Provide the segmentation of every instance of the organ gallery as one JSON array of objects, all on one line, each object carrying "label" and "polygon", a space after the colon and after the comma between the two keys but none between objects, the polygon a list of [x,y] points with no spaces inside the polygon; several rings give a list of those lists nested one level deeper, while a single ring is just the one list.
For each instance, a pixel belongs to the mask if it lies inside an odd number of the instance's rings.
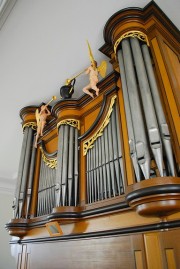
[{"label": "organ gallery", "polygon": [[[180,260],[180,177],[180,131],[179,111],[180,97],[180,79],[179,75],[180,37],[179,31],[157,5],[152,1],[144,8],[129,8],[118,11],[105,22],[104,33],[104,44],[98,49],[108,57],[114,71],[99,78],[97,82],[90,80],[90,87],[84,90],[84,94],[78,99],[73,98],[74,77],[61,88],[61,97],[53,98],[54,104],[48,103],[28,106],[20,109],[23,137],[16,189],[13,202],[13,218],[5,226],[12,238],[10,242],[18,269],[61,268],[101,268],[172,269],[179,268]],[[91,53],[92,72],[100,72]],[[44,125],[41,134],[39,122],[41,117]],[[46,110],[46,117],[43,116],[42,109]],[[105,68],[105,62],[101,67]]]}]

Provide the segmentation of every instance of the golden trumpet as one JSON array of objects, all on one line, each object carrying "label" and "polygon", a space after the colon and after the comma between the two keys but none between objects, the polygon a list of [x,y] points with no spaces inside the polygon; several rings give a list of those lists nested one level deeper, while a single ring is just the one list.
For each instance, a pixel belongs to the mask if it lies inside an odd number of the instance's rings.
[{"label": "golden trumpet", "polygon": [[44,106],[48,106],[52,101],[57,99],[57,97],[56,96],[52,96],[52,99]]},{"label": "golden trumpet", "polygon": [[66,79],[65,85],[69,85],[73,79],[74,79],[81,75],[81,74],[85,72],[85,70],[82,71],[70,79]]}]

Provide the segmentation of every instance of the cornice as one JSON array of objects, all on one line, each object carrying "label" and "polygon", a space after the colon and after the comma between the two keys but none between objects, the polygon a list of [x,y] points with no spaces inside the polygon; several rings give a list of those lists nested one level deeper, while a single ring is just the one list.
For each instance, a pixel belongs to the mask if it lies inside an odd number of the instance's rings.
[{"label": "cornice", "polygon": [[78,234],[63,235],[54,237],[45,237],[41,238],[25,239],[11,240],[10,244],[37,243],[57,241],[76,240],[80,240],[91,238],[100,237],[98,238],[104,237],[126,235],[128,235],[136,233],[143,233],[153,231],[159,231],[178,228],[180,227],[180,221],[178,220],[174,220],[176,221],[161,222],[147,225],[143,225],[131,227],[127,227],[119,229],[108,230],[95,232],[84,233]]},{"label": "cornice", "polygon": [[[124,34],[124,32],[132,30],[138,30],[140,26],[142,32],[147,33],[148,29],[146,29],[146,25],[145,24],[151,19],[158,22],[164,28],[171,33],[171,35],[175,37],[176,40],[180,42],[180,37],[179,30],[172,22],[167,16],[154,1],[151,1],[150,3],[143,8],[129,8],[123,9],[117,12],[111,16],[105,25],[103,34],[104,36],[105,43],[99,50],[107,56],[110,57],[113,52],[113,48],[114,44],[118,37],[117,36],[117,32],[119,33],[118,35]],[[133,21],[136,25],[135,29],[130,29],[133,28]],[[130,28],[126,29],[125,28],[127,27],[123,27],[127,24]],[[131,24],[131,28],[130,26],[129,24]]]}]

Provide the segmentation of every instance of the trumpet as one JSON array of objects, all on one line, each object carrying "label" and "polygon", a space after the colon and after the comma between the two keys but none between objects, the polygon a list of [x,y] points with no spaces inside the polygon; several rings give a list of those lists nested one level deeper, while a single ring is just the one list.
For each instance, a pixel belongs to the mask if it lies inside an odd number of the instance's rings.
[{"label": "trumpet", "polygon": [[67,86],[70,85],[70,84],[72,81],[73,80],[79,76],[86,71],[84,70],[82,71],[73,77],[69,79],[66,79],[65,85]]},{"label": "trumpet", "polygon": [[57,97],[56,96],[52,96],[52,98],[45,106],[47,107],[52,101],[57,99]]}]

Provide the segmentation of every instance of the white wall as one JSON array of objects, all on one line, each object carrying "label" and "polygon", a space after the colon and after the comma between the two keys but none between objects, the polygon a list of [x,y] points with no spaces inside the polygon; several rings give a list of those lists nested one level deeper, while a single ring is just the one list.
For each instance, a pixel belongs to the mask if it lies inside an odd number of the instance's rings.
[{"label": "white wall", "polygon": [[11,247],[9,243],[9,242],[11,239],[11,238],[8,233],[4,226],[12,217],[12,208],[13,194],[6,192],[2,192],[0,189],[0,269],[14,269],[16,268],[16,264],[15,260],[11,255]]}]

